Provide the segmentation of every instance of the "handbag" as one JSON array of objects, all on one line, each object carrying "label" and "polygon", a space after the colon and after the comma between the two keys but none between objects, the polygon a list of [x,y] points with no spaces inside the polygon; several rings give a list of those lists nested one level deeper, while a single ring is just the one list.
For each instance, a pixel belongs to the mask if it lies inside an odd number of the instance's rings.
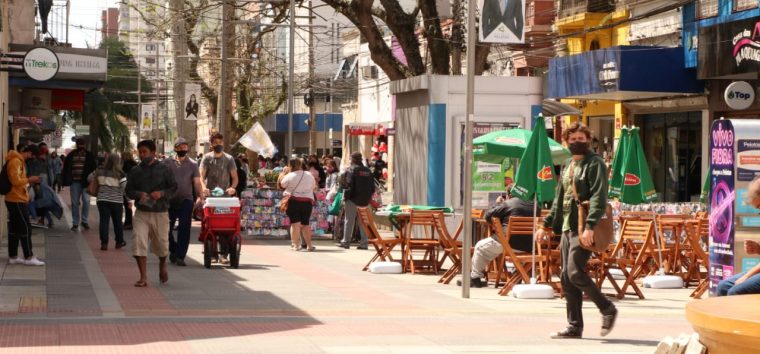
[{"label": "handbag", "polygon": [[98,177],[96,174],[89,183],[87,189],[87,193],[92,196],[97,196],[99,187],[98,181]]},{"label": "handbag", "polygon": [[[605,211],[601,218],[593,230],[594,234],[593,243],[589,248],[581,244],[581,247],[590,251],[600,253],[606,251],[612,242],[613,236],[613,226],[612,209],[609,203],[605,204]],[[578,209],[578,234],[581,235],[585,230],[586,220],[588,216],[590,207],[589,201],[585,201],[581,202],[578,196],[575,181],[573,178],[574,162],[570,165],[570,176],[572,184],[574,196]]]},{"label": "handbag", "polygon": [[[289,200],[291,196],[291,194],[285,194],[281,200],[279,205],[279,209],[281,213],[286,213],[288,206]],[[296,185],[293,189],[294,192],[300,184],[303,178],[304,174],[302,173],[301,177]]]},{"label": "handbag", "polygon": [[340,189],[334,198],[329,210],[329,214],[335,216],[339,215],[341,207],[342,207],[343,191],[341,190]]}]

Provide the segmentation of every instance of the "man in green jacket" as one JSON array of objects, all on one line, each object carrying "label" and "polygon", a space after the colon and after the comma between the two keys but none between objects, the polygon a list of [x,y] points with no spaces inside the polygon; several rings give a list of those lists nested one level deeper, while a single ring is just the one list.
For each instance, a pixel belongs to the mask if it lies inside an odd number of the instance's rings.
[{"label": "man in green jacket", "polygon": [[[551,338],[581,338],[583,330],[582,299],[584,291],[603,315],[601,335],[606,336],[613,328],[618,312],[614,305],[604,296],[586,272],[585,269],[592,252],[581,246],[592,246],[594,239],[594,228],[604,215],[607,202],[608,184],[608,174],[606,166],[602,158],[588,149],[592,134],[587,127],[579,123],[576,123],[563,132],[563,138],[573,156],[565,163],[566,167],[562,172],[560,177],[561,181],[550,214],[544,219],[544,227],[562,235],[560,246],[562,263],[561,282],[566,301],[567,314],[569,326],[565,330],[552,334]],[[585,222],[585,230],[582,235],[578,235],[578,202],[589,201],[589,212]],[[550,233],[541,228],[536,235],[539,240],[545,239]],[[572,190],[575,183],[575,192]]]}]

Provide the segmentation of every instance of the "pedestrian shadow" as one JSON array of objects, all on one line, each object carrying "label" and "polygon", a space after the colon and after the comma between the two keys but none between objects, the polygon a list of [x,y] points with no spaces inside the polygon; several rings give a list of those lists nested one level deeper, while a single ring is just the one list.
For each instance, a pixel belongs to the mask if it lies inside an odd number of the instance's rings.
[{"label": "pedestrian shadow", "polygon": [[649,340],[624,339],[595,339],[602,343],[607,344],[624,344],[638,346],[656,347],[659,343],[659,341]]}]

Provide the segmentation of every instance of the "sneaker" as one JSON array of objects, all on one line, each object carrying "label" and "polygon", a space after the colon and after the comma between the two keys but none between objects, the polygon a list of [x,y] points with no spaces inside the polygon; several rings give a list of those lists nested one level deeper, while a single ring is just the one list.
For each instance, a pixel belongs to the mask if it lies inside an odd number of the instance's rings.
[{"label": "sneaker", "polygon": [[82,226],[85,230],[89,230],[90,228],[88,224],[89,223],[84,222],[83,221]]},{"label": "sneaker", "polygon": [[78,225],[73,225],[70,230],[74,232],[77,232],[79,230]]},{"label": "sneaker", "polygon": [[568,326],[566,329],[561,331],[550,334],[550,339],[578,339],[582,338],[582,330],[572,326]]},{"label": "sneaker", "polygon": [[349,249],[350,247],[351,246],[347,244],[340,242],[342,243],[337,243],[335,244],[338,248],[339,247],[346,249]]},{"label": "sneaker", "polygon": [[611,332],[613,328],[618,314],[618,310],[612,305],[612,309],[608,310],[608,314],[604,314],[602,318],[601,336],[606,336]]},{"label": "sneaker", "polygon": [[8,264],[25,264],[25,260],[23,258],[15,257],[13,258],[9,258],[8,260]]},{"label": "sneaker", "polygon": [[39,224],[35,222],[30,222],[30,225],[34,228],[44,229],[48,229],[48,227],[47,226],[43,224]]},{"label": "sneaker", "polygon": [[[486,284],[488,283],[483,282],[481,278],[471,278],[470,285],[471,288],[482,288],[488,285]],[[462,280],[461,279],[456,281],[458,286],[462,286]]]},{"label": "sneaker", "polygon": [[115,247],[116,249],[120,249],[126,246],[126,242],[124,241],[116,243]]},{"label": "sneaker", "polygon": [[101,244],[101,248],[100,249],[104,251],[108,249],[108,248],[107,244]]},{"label": "sneaker", "polygon": [[46,264],[38,259],[34,256],[30,258],[25,260],[24,263],[25,265],[30,266],[43,266]]},{"label": "sneaker", "polygon": [[368,246],[357,246],[356,249],[361,250],[368,250]]},{"label": "sneaker", "polygon": [[220,258],[220,263],[225,265],[228,264],[229,264],[228,256],[226,255],[222,255]]},{"label": "sneaker", "polygon": [[182,259],[177,259],[175,263],[178,266],[182,266],[182,267],[186,266],[186,264],[184,260]]}]

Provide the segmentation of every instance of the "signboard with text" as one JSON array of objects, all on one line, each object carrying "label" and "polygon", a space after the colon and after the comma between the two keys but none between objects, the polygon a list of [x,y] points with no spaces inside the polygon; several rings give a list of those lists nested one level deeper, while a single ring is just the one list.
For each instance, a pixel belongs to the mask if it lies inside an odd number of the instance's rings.
[{"label": "signboard with text", "polygon": [[719,120],[714,122],[710,131],[709,143],[711,174],[711,183],[713,187],[709,195],[710,211],[709,234],[710,239],[709,254],[709,269],[710,291],[714,296],[718,282],[733,275],[734,271],[735,204],[736,196],[734,175],[735,165],[735,135],[733,125],[730,120]]}]

